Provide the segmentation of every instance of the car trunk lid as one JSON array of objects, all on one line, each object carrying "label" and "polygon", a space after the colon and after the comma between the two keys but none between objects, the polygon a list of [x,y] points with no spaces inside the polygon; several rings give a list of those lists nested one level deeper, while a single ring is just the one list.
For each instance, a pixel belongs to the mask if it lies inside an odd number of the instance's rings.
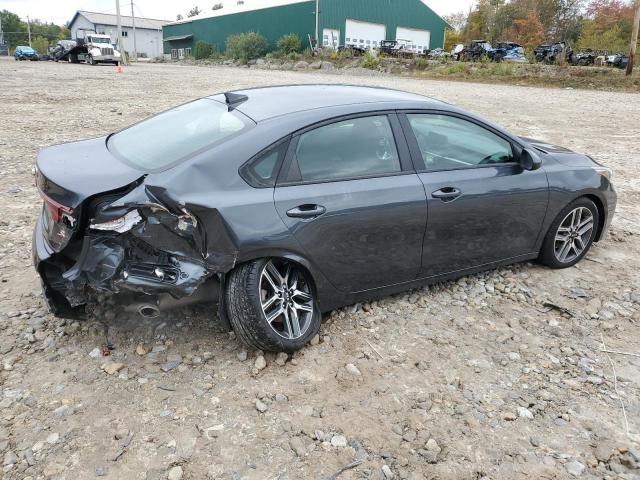
[{"label": "car trunk lid", "polygon": [[75,209],[81,205],[83,201],[94,195],[119,189],[131,184],[145,175],[143,172],[123,163],[110,153],[106,146],[106,137],[99,138],[49,147],[41,151],[37,159],[37,170],[38,174],[37,185],[40,191],[54,201],[71,209]]}]

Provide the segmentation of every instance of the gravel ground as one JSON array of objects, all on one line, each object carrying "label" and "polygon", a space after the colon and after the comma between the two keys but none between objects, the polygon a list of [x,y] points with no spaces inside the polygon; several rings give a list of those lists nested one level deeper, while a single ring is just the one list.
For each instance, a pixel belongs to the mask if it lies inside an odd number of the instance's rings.
[{"label": "gravel ground", "polygon": [[[640,242],[639,238],[640,96],[633,94],[437,82],[370,74],[306,73],[153,64],[133,66],[118,75],[113,67],[0,61],[0,309],[0,455],[5,479],[82,479],[100,477],[119,479],[356,479],[400,479],[640,478],[640,357],[601,352],[603,338],[611,350],[640,353]],[[98,305],[88,322],[69,322],[54,318],[45,311],[30,256],[31,232],[40,204],[31,172],[38,149],[47,145],[105,134],[181,102],[226,89],[259,85],[312,82],[381,85],[430,95],[469,109],[520,133],[586,151],[614,169],[620,202],[610,238],[595,247],[584,262],[568,270],[552,271],[535,264],[522,264],[332,312],[313,344],[292,357],[246,351],[231,334],[222,331],[211,311],[190,308],[147,321],[114,313],[108,304]],[[620,402],[624,403],[629,432],[628,436]],[[102,356],[108,343],[114,346],[108,357]],[[544,308],[548,301],[566,310]]]}]

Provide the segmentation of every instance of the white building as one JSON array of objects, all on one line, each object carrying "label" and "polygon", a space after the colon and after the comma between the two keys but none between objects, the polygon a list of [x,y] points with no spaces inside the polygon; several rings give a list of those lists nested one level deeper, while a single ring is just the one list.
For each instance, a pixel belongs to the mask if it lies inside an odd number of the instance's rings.
[{"label": "white building", "polygon": [[[136,50],[139,58],[155,58],[163,55],[163,45],[162,26],[170,21],[137,17],[125,16],[121,15],[122,32],[124,49],[132,57],[134,50],[133,27],[133,20],[135,20],[136,40]],[[77,11],[69,25],[72,39],[84,37],[84,31],[90,31],[110,35],[112,44],[116,44],[117,34],[117,15],[83,11]]]}]

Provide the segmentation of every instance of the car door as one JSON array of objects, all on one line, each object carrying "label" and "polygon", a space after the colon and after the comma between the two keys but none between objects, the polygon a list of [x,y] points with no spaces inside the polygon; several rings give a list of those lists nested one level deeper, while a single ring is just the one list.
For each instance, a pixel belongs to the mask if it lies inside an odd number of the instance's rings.
[{"label": "car door", "polygon": [[416,279],[420,267],[423,237],[426,226],[427,210],[424,189],[412,166],[407,146],[396,115],[382,112],[337,119],[308,129],[293,137],[274,194],[276,209],[310,260],[337,289],[346,292],[356,292]]},{"label": "car door", "polygon": [[408,112],[400,117],[407,137],[419,177],[424,184],[429,210],[429,217],[424,243],[420,276],[426,277],[464,270],[495,262],[526,256],[534,252],[547,209],[549,190],[545,169],[526,171],[517,160],[521,151],[519,146],[504,134],[471,118],[446,112]]}]

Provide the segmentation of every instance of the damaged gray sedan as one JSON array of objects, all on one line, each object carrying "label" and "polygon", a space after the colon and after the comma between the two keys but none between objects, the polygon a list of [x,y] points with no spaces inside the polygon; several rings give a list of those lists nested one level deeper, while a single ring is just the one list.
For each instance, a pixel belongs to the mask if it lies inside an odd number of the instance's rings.
[{"label": "damaged gray sedan", "polygon": [[263,88],[216,95],[182,105],[109,136],[45,148],[37,157],[36,184],[45,202],[34,232],[33,255],[49,308],[58,316],[80,318],[93,294],[118,294],[119,303],[146,316],[156,316],[162,309],[206,301],[218,304],[218,313],[248,345],[265,350],[292,352],[304,346],[320,329],[321,313],[345,305],[514,262],[538,258],[553,269],[572,266],[586,255],[593,242],[603,238],[615,210],[616,194],[610,182],[611,172],[587,156],[541,142],[517,137],[482,119],[436,100],[398,91],[362,87],[313,85]]}]

